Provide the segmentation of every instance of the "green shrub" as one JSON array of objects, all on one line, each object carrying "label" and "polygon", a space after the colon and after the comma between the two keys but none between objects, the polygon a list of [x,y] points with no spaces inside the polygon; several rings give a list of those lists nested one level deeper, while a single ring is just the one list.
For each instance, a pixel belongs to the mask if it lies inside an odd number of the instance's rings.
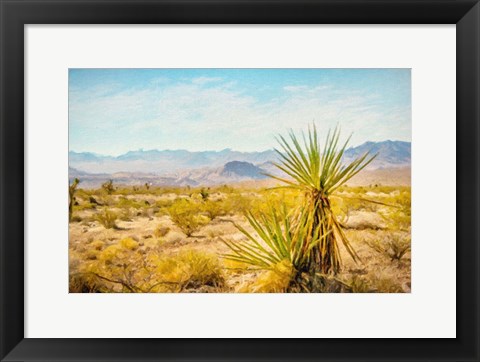
[{"label": "green shrub", "polygon": [[366,244],[374,250],[379,253],[383,255],[393,261],[395,260],[400,261],[404,256],[411,248],[411,242],[409,236],[405,236],[400,233],[391,233],[385,237],[385,240],[374,239],[370,240],[365,240]]},{"label": "green shrub", "polygon": [[253,199],[244,195],[231,192],[223,201],[223,207],[225,214],[231,215],[238,214],[243,214],[251,210],[252,203]]},{"label": "green shrub", "polygon": [[224,201],[220,200],[214,201],[210,200],[206,200],[202,206],[202,211],[212,220],[219,216],[223,216],[227,214]]},{"label": "green shrub", "polygon": [[206,201],[208,198],[210,194],[205,188],[201,188],[200,193],[201,196],[203,201]]},{"label": "green shrub", "polygon": [[191,236],[191,235],[202,227],[210,222],[209,218],[201,214],[202,212],[202,205],[193,201],[182,199],[177,199],[168,209],[168,213],[173,221],[187,236]]},{"label": "green shrub", "polygon": [[138,248],[138,243],[129,237],[116,244],[109,246],[98,254],[96,259],[83,266],[82,272],[77,275],[82,276],[82,283],[75,284],[71,283],[71,289],[80,290],[80,292],[90,292],[96,290],[101,290],[107,292],[153,293],[178,292],[212,292],[221,290],[225,284],[222,268],[216,255],[190,250],[182,251],[175,255],[164,255],[155,253],[145,254]]},{"label": "green shrub", "polygon": [[[170,264],[172,260],[176,265],[175,269],[180,269],[179,277],[177,281],[180,285],[181,292],[188,289],[196,289],[204,286],[208,286],[217,288],[222,286],[224,283],[224,279],[221,266],[218,259],[215,255],[192,250],[190,251],[184,251],[175,256],[170,257],[170,262],[166,263]],[[166,277],[161,272],[162,278]],[[164,273],[168,270],[164,269]]]},{"label": "green shrub", "polygon": [[118,225],[117,227],[116,222],[118,216],[116,213],[109,210],[105,208],[102,213],[96,214],[95,216],[95,220],[102,224],[105,228],[109,229],[113,228],[118,229]]},{"label": "green shrub", "polygon": [[131,250],[135,250],[139,247],[139,243],[131,238],[123,238],[118,244],[124,248]]}]

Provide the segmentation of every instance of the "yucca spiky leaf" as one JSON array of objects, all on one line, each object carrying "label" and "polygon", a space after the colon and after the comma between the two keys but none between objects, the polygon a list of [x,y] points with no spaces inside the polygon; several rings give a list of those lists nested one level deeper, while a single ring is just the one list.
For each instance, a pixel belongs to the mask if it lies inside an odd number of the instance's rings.
[{"label": "yucca spiky leaf", "polygon": [[275,149],[279,157],[279,161],[273,164],[280,170],[285,173],[285,177],[268,174],[267,175],[284,183],[282,187],[299,189],[305,193],[304,204],[288,212],[284,207],[278,212],[273,209],[266,215],[255,216],[251,213],[247,214],[247,220],[254,231],[254,235],[239,225],[235,225],[248,238],[243,244],[224,240],[231,252],[223,257],[262,268],[270,268],[283,261],[288,260],[298,273],[308,272],[313,275],[335,273],[340,270],[341,260],[338,244],[342,245],[355,261],[360,259],[348,240],[340,223],[333,212],[329,198],[335,191],[368,165],[377,156],[366,153],[348,164],[343,163],[344,154],[349,142],[349,137],[339,148],[340,132],[338,127],[327,135],[323,150],[320,145],[315,124],[306,135],[302,133],[302,143],[292,131],[289,132],[289,140],[280,135],[277,139],[281,149]]},{"label": "yucca spiky leaf", "polygon": [[[279,162],[273,164],[288,176],[282,177],[274,175],[269,176],[285,183],[285,187],[289,187],[303,190],[305,194],[305,203],[302,209],[311,214],[312,222],[305,230],[309,230],[309,237],[313,237],[317,233],[319,242],[311,247],[310,264],[308,268],[312,271],[324,273],[337,273],[340,269],[340,254],[338,248],[338,243],[342,244],[355,261],[359,259],[344,233],[331,208],[329,197],[340,187],[366,167],[376,156],[366,153],[348,164],[344,164],[343,159],[350,137],[341,145],[340,140],[340,130],[337,126],[333,132],[328,132],[324,146],[322,151],[315,125],[308,129],[308,135],[302,134],[303,146],[294,133],[290,131],[288,141],[280,135],[277,139],[281,149],[276,151],[279,156]],[[306,226],[305,221],[300,218],[299,224]]]},{"label": "yucca spiky leaf", "polygon": [[314,231],[314,219],[311,213],[306,212],[302,212],[298,215],[293,216],[288,214],[284,206],[279,212],[272,208],[269,214],[262,214],[258,219],[251,213],[247,214],[247,220],[254,231],[255,235],[249,232],[244,228],[236,223],[236,227],[248,238],[246,242],[237,243],[227,240],[222,240],[229,248],[231,252],[223,255],[224,258],[245,263],[256,267],[265,268],[270,268],[286,260],[288,260],[296,270],[303,270],[308,263],[311,256],[311,251],[320,243],[322,239],[326,238],[327,234],[321,235],[318,225]]}]

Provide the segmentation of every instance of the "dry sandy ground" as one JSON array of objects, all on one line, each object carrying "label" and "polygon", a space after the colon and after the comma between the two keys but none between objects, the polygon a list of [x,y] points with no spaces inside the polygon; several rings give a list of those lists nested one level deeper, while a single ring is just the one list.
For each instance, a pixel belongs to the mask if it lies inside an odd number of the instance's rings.
[{"label": "dry sandy ground", "polygon": [[[192,249],[220,255],[230,251],[221,240],[241,241],[247,238],[234,226],[233,221],[247,227],[244,217],[240,215],[217,217],[188,238],[172,221],[169,216],[154,212],[133,216],[128,220],[117,220],[118,229],[107,229],[97,221],[92,221],[95,210],[84,210],[75,212],[83,221],[70,223],[69,233],[70,271],[75,271],[84,261],[94,257],[91,253],[91,244],[99,239],[103,244],[102,249],[117,243],[122,239],[130,237],[139,243],[141,251],[145,253],[156,252],[173,255],[184,249]],[[343,272],[342,276],[351,280],[356,278],[372,280],[385,291],[396,292],[411,292],[410,271],[411,256],[409,251],[400,262],[391,260],[375,251],[367,245],[365,241],[386,238],[385,221],[378,213],[364,210],[356,210],[351,213],[345,222],[347,235],[362,261],[356,264],[342,246],[340,246],[343,264]],[[410,185],[410,170],[406,169],[388,170],[364,171],[361,176],[349,182],[349,186],[364,185]],[[245,271],[232,271],[228,273],[226,291],[233,292],[256,277],[259,272]],[[171,193],[161,195],[143,194],[126,196],[137,201],[147,202],[153,205],[156,201],[169,200],[184,196]],[[260,187],[271,186],[271,182],[260,181],[253,183],[242,183],[243,187]],[[157,230],[163,228],[168,232],[159,236]],[[389,195],[372,194],[368,197]]]},{"label": "dry sandy ground", "polygon": [[[105,243],[103,248],[117,243],[123,239],[129,237],[139,242],[140,247],[145,253],[158,251],[164,254],[174,254],[185,249],[202,251],[219,255],[230,251],[221,240],[223,238],[234,241],[246,240],[245,236],[236,229],[232,221],[239,223],[244,227],[248,227],[242,217],[236,215],[232,217],[218,217],[188,238],[167,216],[137,217],[129,221],[118,221],[119,230],[111,229],[106,229],[96,221],[85,223],[70,223],[70,248],[72,257],[70,267],[74,270],[82,261],[77,255],[84,255],[88,257],[89,244],[99,239]],[[377,214],[372,212],[359,211],[351,214],[347,223],[347,235],[361,259],[360,263],[355,263],[342,246],[340,246],[344,264],[343,269],[343,276],[350,278],[356,276],[360,276],[373,280],[379,283],[395,284],[394,292],[410,292],[410,256],[409,252],[400,262],[390,260],[384,256],[377,253],[365,244],[365,240],[381,237],[386,232],[381,229],[383,221]],[[226,290],[234,291],[257,276],[257,272],[244,272],[228,273]],[[167,227],[170,231],[165,235],[159,238],[155,232],[159,227]]]}]

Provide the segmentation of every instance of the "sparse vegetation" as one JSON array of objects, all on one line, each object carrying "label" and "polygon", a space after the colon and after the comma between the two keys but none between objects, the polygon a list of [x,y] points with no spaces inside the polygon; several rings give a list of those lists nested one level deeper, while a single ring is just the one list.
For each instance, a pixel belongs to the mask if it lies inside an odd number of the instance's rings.
[{"label": "sparse vegetation", "polygon": [[175,256],[158,253],[145,254],[140,251],[138,242],[130,238],[125,238],[119,242],[111,245],[98,254],[98,258],[92,259],[83,265],[77,273],[71,274],[70,281],[70,292],[76,293],[87,292],[99,292],[103,293],[116,292],[144,293],[163,292],[214,292],[223,287],[225,282],[222,269],[218,259],[215,255],[186,249]]},{"label": "sparse vegetation", "polygon": [[[360,265],[348,258],[349,252],[339,246],[339,253],[344,255],[343,271],[336,276],[319,273],[298,272],[305,260],[297,257],[295,245],[305,245],[297,241],[315,243],[315,237],[302,238],[296,228],[308,223],[299,221],[295,206],[305,203],[305,195],[300,189],[231,188],[222,186],[211,188],[208,200],[188,198],[191,189],[177,188],[140,190],[136,192],[123,187],[110,196],[97,194],[98,190],[77,189],[75,196],[79,205],[75,207],[75,217],[82,217],[82,223],[71,223],[71,240],[84,240],[79,244],[71,243],[71,292],[256,292],[260,293],[297,292],[403,292],[409,288],[410,222],[410,187],[377,187],[373,186],[340,188],[338,192],[339,196],[331,199],[332,210],[337,214],[340,222],[346,226],[345,234],[363,261]],[[255,255],[249,248],[261,254],[253,240],[233,224],[243,229],[267,251],[267,255],[253,262],[241,258],[222,242],[232,243],[233,248],[246,248],[244,256]],[[362,206],[367,195],[369,199],[380,202],[375,212],[367,210]],[[390,248],[389,239],[394,235],[408,250]],[[370,246],[374,241],[387,248],[377,251]],[[96,205],[91,208],[90,196],[100,204],[108,202],[111,206]],[[205,264],[206,276],[195,277]],[[98,222],[105,228],[102,235],[98,233]],[[233,261],[221,257],[226,254],[234,255]],[[351,227],[357,223],[364,224],[365,228]],[[361,218],[377,215],[374,221]],[[346,191],[349,197],[339,197]],[[307,218],[308,212],[304,212],[302,218]],[[271,246],[261,236],[262,232]],[[377,222],[385,226],[379,229]],[[145,217],[150,211],[151,219]],[[213,268],[214,273],[207,272]]]},{"label": "sparse vegetation", "polygon": [[400,261],[411,248],[411,244],[410,237],[403,236],[398,233],[390,233],[386,238],[382,240],[378,239],[368,240],[366,241],[367,245],[377,252],[389,258],[393,261],[395,260]]},{"label": "sparse vegetation", "polygon": [[201,214],[202,209],[202,205],[195,202],[184,199],[180,199],[172,204],[168,209],[168,212],[172,220],[187,236],[191,236],[195,232],[201,227],[209,223],[210,219],[208,217]]},{"label": "sparse vegetation", "polygon": [[102,213],[96,214],[95,217],[96,220],[107,229],[118,228],[116,224],[116,219],[117,221],[118,216],[116,213],[111,211],[106,208],[105,208]]},{"label": "sparse vegetation", "polygon": [[339,131],[332,132],[321,151],[317,138],[316,129],[312,129],[306,136],[303,143],[292,133],[288,139],[280,138],[282,160],[276,165],[290,176],[276,177],[267,185],[261,183],[212,186],[208,187],[161,187],[140,183],[134,186],[116,185],[110,180],[97,189],[82,189],[78,183],[69,185],[70,254],[70,293],[106,293],[235,292],[258,293],[307,292],[338,293],[394,293],[410,291],[411,240],[410,235],[410,187],[381,185],[377,183],[360,186],[344,183],[368,164],[372,156],[364,155],[348,165],[340,163],[346,146],[339,147]]},{"label": "sparse vegetation", "polygon": [[102,185],[103,190],[109,195],[110,195],[115,191],[115,187],[113,185],[113,180],[111,179],[109,180],[103,184]]}]

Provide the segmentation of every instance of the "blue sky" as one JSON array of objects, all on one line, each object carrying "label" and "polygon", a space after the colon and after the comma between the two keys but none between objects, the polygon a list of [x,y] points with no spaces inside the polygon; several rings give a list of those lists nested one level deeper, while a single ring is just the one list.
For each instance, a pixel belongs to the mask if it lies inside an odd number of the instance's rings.
[{"label": "blue sky", "polygon": [[92,152],[107,155],[118,155],[131,150],[146,149],[186,149],[192,151],[232,149],[242,151],[263,151],[277,146],[274,136],[291,130],[306,130],[313,121],[322,134],[339,124],[345,137],[353,133],[351,145],[358,145],[366,141],[400,140],[411,141],[411,84],[410,69],[69,69],[69,149],[78,152]]}]

